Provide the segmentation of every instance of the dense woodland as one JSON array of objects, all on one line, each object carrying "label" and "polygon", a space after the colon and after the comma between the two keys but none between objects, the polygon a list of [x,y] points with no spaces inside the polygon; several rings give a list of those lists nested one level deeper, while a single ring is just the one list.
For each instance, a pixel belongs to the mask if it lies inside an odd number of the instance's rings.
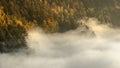
[{"label": "dense woodland", "polygon": [[95,17],[96,18],[100,21],[104,23],[109,23],[114,25],[115,26],[120,26],[120,4],[120,0],[0,0],[0,52],[10,52],[16,50],[17,50],[20,48],[27,48],[26,44],[25,43],[25,36],[27,36],[27,31],[37,26],[37,27],[41,27],[46,33],[65,32],[69,30],[73,30],[77,28],[79,25],[78,20],[91,17]]}]

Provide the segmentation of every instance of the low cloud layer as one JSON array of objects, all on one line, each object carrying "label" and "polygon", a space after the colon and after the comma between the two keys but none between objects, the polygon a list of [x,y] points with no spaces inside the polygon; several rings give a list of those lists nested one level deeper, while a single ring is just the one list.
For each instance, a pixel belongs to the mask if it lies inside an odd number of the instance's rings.
[{"label": "low cloud layer", "polygon": [[[77,28],[79,29],[69,31],[65,33],[59,34],[61,33],[50,34],[46,34],[43,32],[38,28],[35,29],[28,32],[28,37],[26,37],[26,41],[29,48],[28,50],[23,50],[20,52],[19,52],[12,54],[0,54],[0,68],[120,68],[120,40],[119,29],[115,29],[111,28],[107,25],[100,24],[96,19],[90,19],[86,21],[85,20],[79,21],[87,24],[90,29],[88,30],[86,34],[81,34],[81,30],[83,30],[86,28]],[[92,36],[93,32],[94,32],[94,36]]]}]

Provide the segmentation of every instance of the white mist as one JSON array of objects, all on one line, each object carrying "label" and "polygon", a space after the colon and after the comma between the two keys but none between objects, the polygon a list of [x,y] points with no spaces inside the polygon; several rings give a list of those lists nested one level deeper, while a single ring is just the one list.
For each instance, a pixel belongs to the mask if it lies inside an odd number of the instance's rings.
[{"label": "white mist", "polygon": [[80,30],[81,32],[80,28],[79,28],[75,30],[60,34],[61,33],[50,34],[46,34],[43,32],[38,28],[35,29],[28,32],[28,36],[26,39],[27,44],[29,47],[29,49],[28,50],[24,50],[20,52],[13,54],[0,54],[0,68],[120,68],[120,38],[119,31],[120,30],[111,28],[107,25],[100,24],[96,19],[90,19],[86,21],[83,21],[87,23],[85,24],[91,27],[89,28],[95,32],[95,37],[88,37],[90,36],[89,33],[86,35],[82,35],[81,37]]}]

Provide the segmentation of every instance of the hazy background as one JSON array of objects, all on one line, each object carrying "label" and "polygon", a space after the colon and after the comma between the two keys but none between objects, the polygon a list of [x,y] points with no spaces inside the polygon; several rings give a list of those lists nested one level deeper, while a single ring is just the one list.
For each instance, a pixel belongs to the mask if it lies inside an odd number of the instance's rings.
[{"label": "hazy background", "polygon": [[[87,20],[81,20],[78,22],[86,23],[90,29],[86,33],[85,31],[86,29],[85,27],[76,29],[77,30],[73,30],[63,33],[45,34],[40,28],[36,28],[30,31],[28,31],[28,35],[26,38],[27,46],[30,48],[26,50],[21,50],[20,52],[14,53],[4,54],[0,54],[0,68],[120,68],[120,45],[120,40],[119,29],[114,29],[109,25],[111,24],[99,24],[101,23],[97,20],[93,18],[91,18]],[[81,33],[84,32],[85,32],[84,34]]]}]

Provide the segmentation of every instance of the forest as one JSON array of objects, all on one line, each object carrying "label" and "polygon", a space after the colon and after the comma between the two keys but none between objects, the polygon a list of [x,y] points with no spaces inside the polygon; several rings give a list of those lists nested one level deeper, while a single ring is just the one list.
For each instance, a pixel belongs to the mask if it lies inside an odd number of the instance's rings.
[{"label": "forest", "polygon": [[113,25],[113,27],[119,27],[120,25],[120,4],[120,0],[0,0],[0,52],[11,52],[19,50],[21,48],[27,48],[27,46],[25,40],[25,36],[27,36],[27,31],[32,29],[35,27],[39,27],[46,33],[63,33],[67,31],[76,29],[80,24],[77,21],[85,18],[92,18],[92,17],[96,18],[103,23],[108,23]]}]

